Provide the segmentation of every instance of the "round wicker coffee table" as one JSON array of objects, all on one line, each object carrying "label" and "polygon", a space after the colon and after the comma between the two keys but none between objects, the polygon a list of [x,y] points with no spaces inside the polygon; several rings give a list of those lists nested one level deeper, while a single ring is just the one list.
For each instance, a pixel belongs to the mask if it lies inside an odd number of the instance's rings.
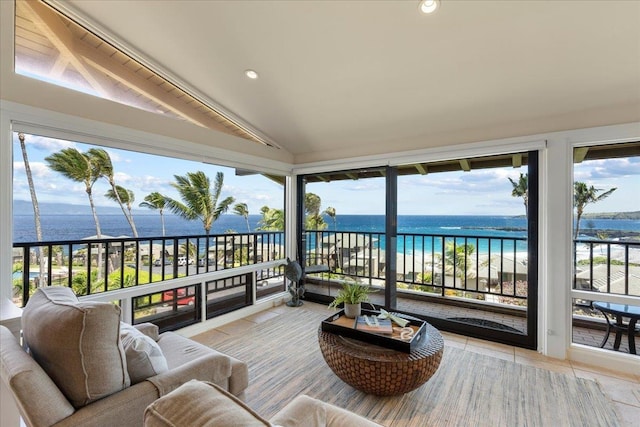
[{"label": "round wicker coffee table", "polygon": [[355,388],[369,394],[384,396],[404,394],[421,386],[435,373],[439,366],[443,352],[444,341],[439,331],[427,323],[425,326],[427,335],[424,345],[408,353],[398,351],[370,344],[324,331],[320,328],[318,332],[320,349],[327,364],[338,377]]}]

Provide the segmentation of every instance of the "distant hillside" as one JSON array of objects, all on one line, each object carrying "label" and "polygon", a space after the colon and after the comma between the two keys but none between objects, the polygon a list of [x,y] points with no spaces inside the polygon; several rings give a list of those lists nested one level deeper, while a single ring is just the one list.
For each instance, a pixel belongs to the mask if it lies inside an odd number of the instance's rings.
[{"label": "distant hillside", "polygon": [[632,220],[636,220],[640,219],[640,211],[633,212],[624,212],[602,213],[587,213],[583,214],[582,219],[619,219]]},{"label": "distant hillside", "polygon": [[[92,215],[89,205],[77,205],[58,203],[39,203],[39,206],[41,215]],[[33,215],[33,209],[31,201],[14,200],[13,207],[14,215]],[[122,215],[122,211],[119,207],[105,206],[97,206],[96,209],[99,215]],[[134,214],[142,215],[152,213],[148,210],[134,210]]]}]

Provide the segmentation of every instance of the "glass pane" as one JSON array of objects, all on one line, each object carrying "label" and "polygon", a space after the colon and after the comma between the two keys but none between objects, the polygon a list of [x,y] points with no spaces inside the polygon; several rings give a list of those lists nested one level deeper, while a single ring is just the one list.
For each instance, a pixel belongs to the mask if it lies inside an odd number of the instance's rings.
[{"label": "glass pane", "polygon": [[237,136],[253,142],[270,145],[260,137],[239,125],[120,50],[42,2],[34,1],[16,0],[15,39],[15,69],[16,73],[131,106],[175,119],[187,121],[191,123]]}]

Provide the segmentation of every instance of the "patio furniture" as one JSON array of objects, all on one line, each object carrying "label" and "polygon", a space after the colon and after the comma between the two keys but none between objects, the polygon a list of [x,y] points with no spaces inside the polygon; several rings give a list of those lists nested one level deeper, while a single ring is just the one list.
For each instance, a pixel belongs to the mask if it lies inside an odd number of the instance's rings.
[{"label": "patio furniture", "polygon": [[426,322],[425,329],[426,337],[424,341],[424,345],[407,353],[371,344],[332,333],[326,332],[319,328],[318,332],[320,349],[328,365],[338,377],[355,388],[369,394],[381,396],[400,395],[418,388],[431,378],[438,368],[443,354],[444,341],[438,330]]},{"label": "patio furniture", "polygon": [[[635,334],[640,332],[636,327],[637,320],[640,320],[640,306],[597,301],[593,303],[593,307],[602,312],[607,323],[607,327],[605,335],[600,347],[604,347],[609,337],[611,330],[615,330],[614,350],[619,351],[622,335],[625,331],[628,335],[629,349],[630,354],[636,354],[635,341]],[[615,316],[615,324],[609,318],[608,314]],[[623,318],[629,318],[629,323],[624,323]]]},{"label": "patio furniture", "polygon": [[255,412],[234,396],[214,384],[193,380],[183,385],[174,391],[152,403],[145,411],[144,422],[145,427],[251,427],[255,426],[306,427],[382,427],[377,424],[349,411],[304,395],[299,395],[268,421]]},{"label": "patio furniture", "polygon": [[142,426],[144,409],[155,400],[194,378],[213,382],[239,396],[248,385],[248,370],[245,363],[171,332],[159,334],[156,326],[148,323],[132,326],[120,323],[120,307],[109,303],[79,302],[69,287],[47,287],[38,289],[24,309],[22,320],[23,334],[30,353],[25,351],[16,337],[6,327],[0,327],[0,375],[7,391],[11,394],[25,423],[30,427],[51,426]]}]

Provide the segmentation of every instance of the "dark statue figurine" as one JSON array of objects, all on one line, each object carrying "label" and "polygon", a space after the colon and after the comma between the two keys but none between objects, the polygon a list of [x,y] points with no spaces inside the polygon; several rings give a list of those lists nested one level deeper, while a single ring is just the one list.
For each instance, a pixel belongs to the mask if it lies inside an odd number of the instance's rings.
[{"label": "dark statue figurine", "polygon": [[295,307],[301,306],[304,303],[299,299],[304,296],[305,288],[299,283],[303,273],[302,269],[298,261],[292,261],[287,257],[287,263],[283,264],[285,268],[285,276],[289,281],[288,290],[292,297],[287,303],[288,306]]}]

